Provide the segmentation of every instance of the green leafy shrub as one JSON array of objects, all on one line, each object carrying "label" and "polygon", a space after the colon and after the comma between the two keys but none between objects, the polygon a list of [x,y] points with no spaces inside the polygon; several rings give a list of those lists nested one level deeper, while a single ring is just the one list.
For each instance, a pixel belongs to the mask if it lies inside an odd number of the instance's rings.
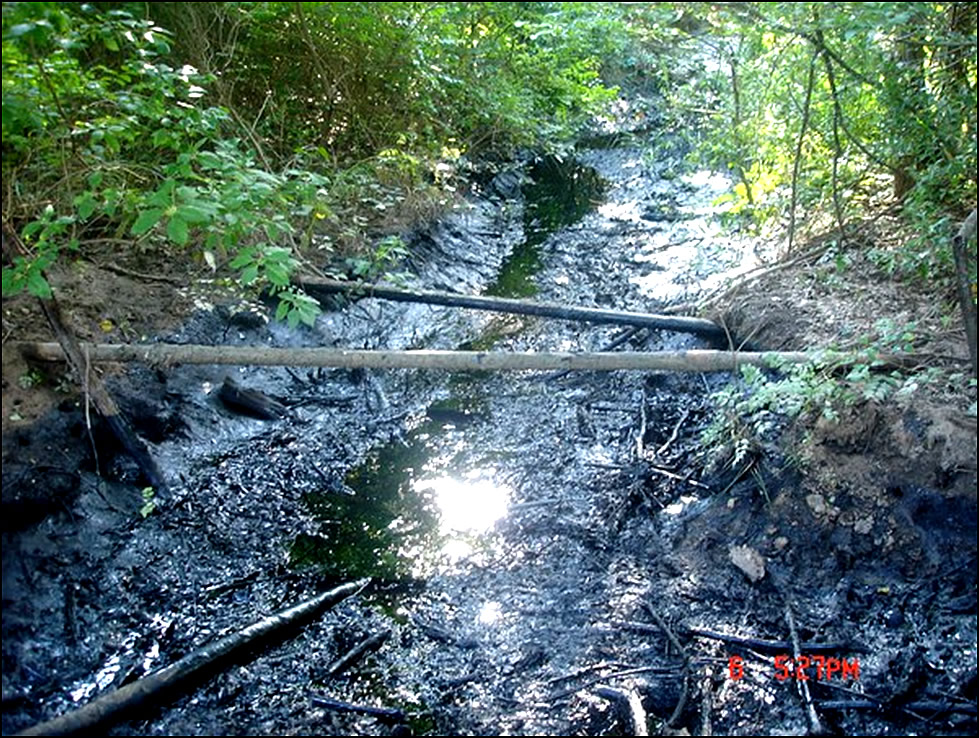
[{"label": "green leafy shrub", "polygon": [[725,458],[733,466],[738,466],[752,453],[776,446],[782,430],[797,419],[807,422],[817,418],[836,423],[844,409],[868,402],[882,402],[896,394],[908,395],[916,391],[921,384],[938,381],[942,371],[936,369],[906,372],[885,369],[876,354],[880,350],[902,353],[911,353],[915,337],[913,324],[900,325],[888,320],[881,320],[874,335],[864,337],[867,360],[844,368],[816,352],[811,361],[782,366],[773,361],[772,371],[749,365],[741,366],[740,377],[712,396],[712,401],[718,412],[717,418],[704,430],[702,441],[708,453]]},{"label": "green leafy shrub", "polygon": [[700,61],[700,71],[667,87],[676,110],[698,110],[702,116],[696,155],[701,164],[732,172],[737,183],[728,200],[732,211],[754,221],[824,227],[832,221],[840,230],[866,207],[879,202],[887,187],[902,202],[904,214],[918,236],[904,247],[877,256],[895,275],[951,283],[948,221],[963,218],[976,201],[976,14],[974,2],[918,3],[744,3],[695,6],[684,12],[697,15],[696,29],[681,42],[687,57]]},{"label": "green leafy shrub", "polygon": [[326,180],[310,171],[269,172],[256,164],[254,154],[229,135],[227,110],[204,104],[206,79],[191,68],[174,69],[165,59],[170,50],[167,32],[151,22],[136,19],[121,10],[102,14],[87,5],[74,10],[55,4],[18,4],[4,14],[4,119],[3,124],[5,217],[22,225],[19,235],[32,254],[19,256],[3,272],[4,296],[26,289],[41,298],[52,293],[42,273],[64,252],[77,251],[85,242],[110,240],[126,246],[125,236],[133,237],[137,248],[183,248],[191,245],[213,267],[231,257],[232,268],[258,267],[242,274],[242,284],[265,283],[284,298],[279,312],[294,321],[311,322],[315,303],[289,287],[289,274],[297,264],[290,247],[267,245],[289,243],[301,218],[308,216]]},{"label": "green leafy shrub", "polygon": [[[289,275],[304,259],[338,251],[361,276],[375,277],[405,254],[388,236],[448,205],[452,186],[443,175],[466,153],[528,145],[557,149],[567,145],[582,123],[616,94],[599,80],[599,68],[626,45],[630,34],[618,7],[570,3],[157,3],[146,7],[129,4],[8,3],[3,6],[3,187],[5,224],[17,231],[29,253],[16,255],[3,271],[3,295],[26,290],[43,298],[52,294],[43,272],[61,258],[82,253],[94,243],[193,256],[212,267],[237,269],[243,288],[267,288],[281,299],[277,314],[295,324],[313,322],[317,304],[289,283]],[[155,21],[127,11],[152,13]]]}]

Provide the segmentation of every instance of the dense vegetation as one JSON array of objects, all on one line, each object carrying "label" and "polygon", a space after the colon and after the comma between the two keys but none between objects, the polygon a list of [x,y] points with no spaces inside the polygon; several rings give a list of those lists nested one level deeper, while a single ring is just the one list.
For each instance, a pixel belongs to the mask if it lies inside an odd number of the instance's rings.
[{"label": "dense vegetation", "polygon": [[737,176],[733,212],[756,223],[785,222],[793,239],[797,222],[828,214],[845,240],[847,222],[891,188],[922,239],[900,253],[880,256],[896,270],[938,277],[948,272],[948,224],[974,205],[976,194],[976,3],[734,3],[726,4],[460,3],[14,3],[3,5],[3,293],[51,293],[43,272],[58,259],[82,257],[92,247],[181,250],[217,270],[231,268],[242,285],[268,288],[281,297],[280,317],[311,323],[319,308],[289,281],[302,259],[320,264],[345,259],[350,271],[367,277],[391,266],[403,247],[395,234],[448,204],[468,162],[505,155],[520,147],[566,151],[586,121],[617,96],[615,83],[662,95],[677,126],[698,130],[696,156]]},{"label": "dense vegetation", "polygon": [[676,101],[693,98],[712,110],[700,150],[709,165],[728,168],[739,181],[732,196],[734,208],[764,222],[774,218],[788,226],[791,249],[795,224],[803,216],[827,215],[835,222],[840,240],[846,237],[846,222],[879,202],[883,193],[901,203],[919,238],[899,253],[876,255],[890,270],[935,279],[950,274],[949,219],[962,219],[976,203],[976,3],[873,3],[734,3],[694,8],[688,23],[698,30],[681,41],[710,61],[709,69],[682,85],[673,86]]}]

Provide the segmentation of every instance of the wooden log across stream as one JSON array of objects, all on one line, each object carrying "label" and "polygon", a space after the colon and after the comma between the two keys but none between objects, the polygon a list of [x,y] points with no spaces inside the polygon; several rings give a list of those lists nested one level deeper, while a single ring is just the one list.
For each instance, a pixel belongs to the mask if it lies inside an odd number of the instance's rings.
[{"label": "wooden log across stream", "polygon": [[[732,371],[743,365],[770,366],[808,362],[817,359],[826,364],[847,364],[879,362],[893,366],[913,363],[913,357],[836,352],[736,352],[709,350],[646,352],[489,352],[426,350],[352,350],[328,348],[294,348],[156,344],[101,344],[83,345],[92,362],[140,362],[152,365],[193,364],[396,369],[431,369],[457,371],[542,371],[565,370],[603,371],[630,370],[645,371],[702,372]],[[63,350],[58,343],[22,343],[17,345],[31,358],[52,361],[64,360]]]},{"label": "wooden log across stream", "polygon": [[320,297],[339,293],[358,295],[402,302],[412,302],[562,319],[605,324],[627,325],[689,333],[716,339],[726,339],[727,335],[722,327],[712,321],[700,318],[687,317],[537,302],[508,298],[468,295],[446,292],[422,290],[408,290],[385,286],[371,285],[328,279],[302,278],[301,285],[308,293]]}]

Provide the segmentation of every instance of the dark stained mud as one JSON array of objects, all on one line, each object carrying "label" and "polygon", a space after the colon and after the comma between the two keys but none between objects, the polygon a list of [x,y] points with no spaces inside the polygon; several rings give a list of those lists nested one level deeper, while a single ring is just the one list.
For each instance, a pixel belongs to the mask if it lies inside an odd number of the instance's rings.
[{"label": "dark stained mud", "polygon": [[[976,651],[976,473],[911,410],[859,428],[853,420],[812,437],[813,459],[844,471],[829,488],[777,446],[756,450],[749,466],[711,461],[700,433],[717,415],[709,396],[731,377],[624,372],[452,374],[418,371],[235,369],[179,366],[129,369],[109,382],[174,483],[167,500],[142,495],[138,472],[95,429],[90,440],[82,407],[71,405],[4,443],[3,642],[3,732],[15,732],[173,662],[199,646],[337,583],[370,575],[373,585],[300,631],[205,681],[171,702],[144,706],[111,734],[615,735],[630,730],[621,710],[597,688],[603,684],[636,695],[653,730],[742,735],[806,733],[814,728],[852,734],[974,734]],[[491,176],[469,204],[413,238],[410,285],[463,292],[538,296],[541,300],[649,311],[690,298],[755,264],[754,243],[722,233],[717,198],[727,185],[721,176],[686,170],[677,141],[653,128],[582,150],[574,160],[546,160]],[[313,330],[292,331],[238,305],[214,305],[195,313],[168,341],[244,345],[595,351],[614,342],[635,350],[698,347],[697,338],[362,298],[324,313]],[[803,651],[848,667],[780,671],[777,652],[704,634],[790,642],[793,632]],[[248,417],[218,397],[226,377],[284,406],[281,418]],[[333,676],[327,668],[365,638],[391,631],[381,646]],[[331,709],[311,696],[401,711],[384,717]]]}]

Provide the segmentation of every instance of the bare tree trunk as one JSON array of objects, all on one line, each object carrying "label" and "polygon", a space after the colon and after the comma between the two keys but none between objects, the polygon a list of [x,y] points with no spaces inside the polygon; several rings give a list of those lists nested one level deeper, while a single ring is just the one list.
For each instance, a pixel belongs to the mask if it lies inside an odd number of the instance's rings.
[{"label": "bare tree trunk", "polygon": [[[736,370],[740,365],[775,366],[819,360],[827,364],[849,364],[876,361],[892,366],[914,365],[914,358],[879,354],[869,357],[864,353],[818,352],[735,352],[708,350],[657,352],[607,352],[585,353],[545,352],[485,352],[429,350],[353,350],[318,348],[284,348],[229,346],[150,344],[141,345],[100,344],[84,346],[92,361],[113,362],[141,362],[157,366],[182,363],[193,364],[396,369],[423,369],[461,371],[542,371],[567,370],[598,371],[632,370],[637,371],[712,372]],[[17,345],[32,358],[44,360],[63,360],[65,354],[57,343],[22,343]]]},{"label": "bare tree trunk", "polygon": [[975,208],[961,225],[953,240],[953,247],[956,269],[956,284],[972,362],[974,376],[977,376],[977,318],[976,283],[971,275],[976,273],[976,253],[967,248],[976,236],[977,222],[977,212]]}]

